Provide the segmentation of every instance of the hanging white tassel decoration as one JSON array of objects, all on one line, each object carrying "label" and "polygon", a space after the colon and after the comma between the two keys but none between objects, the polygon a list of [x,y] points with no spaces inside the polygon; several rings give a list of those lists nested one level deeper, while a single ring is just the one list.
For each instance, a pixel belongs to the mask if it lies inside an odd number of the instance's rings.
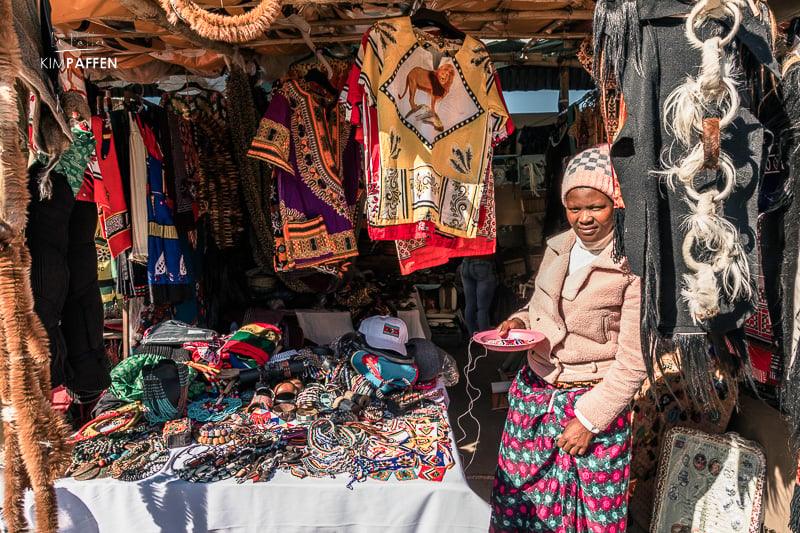
[{"label": "hanging white tassel decoration", "polygon": [[[683,259],[691,273],[685,275],[681,294],[695,323],[700,324],[719,313],[721,297],[731,301],[752,298],[752,291],[748,262],[736,228],[724,215],[723,205],[737,186],[736,171],[730,156],[722,151],[710,154],[703,135],[706,120],[718,121],[717,132],[721,132],[733,122],[740,104],[735,78],[734,57],[724,49],[732,43],[741,23],[741,10],[745,0],[699,0],[687,18],[685,31],[691,45],[702,51],[702,63],[697,77],[688,76],[683,84],[674,89],[665,102],[664,110],[669,130],[677,141],[664,156],[666,169],[660,172],[666,178],[667,184],[673,191],[679,188],[684,192],[691,212],[684,221],[685,236],[682,248]],[[729,31],[724,35],[701,40],[694,31],[709,19],[720,19],[732,18]],[[700,192],[695,188],[694,180],[701,171],[710,169],[719,171],[721,187]],[[672,163],[672,149],[680,149],[682,156],[679,162]]]}]

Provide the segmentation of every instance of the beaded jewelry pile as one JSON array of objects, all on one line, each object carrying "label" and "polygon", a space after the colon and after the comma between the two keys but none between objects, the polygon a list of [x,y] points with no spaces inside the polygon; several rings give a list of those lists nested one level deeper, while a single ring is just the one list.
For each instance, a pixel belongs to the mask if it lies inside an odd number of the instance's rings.
[{"label": "beaded jewelry pile", "polygon": [[[445,410],[443,389],[407,390],[382,397],[362,375],[352,369],[347,358],[303,350],[293,359],[294,368],[303,370],[268,383],[257,382],[254,393],[228,388],[223,390],[220,372],[200,373],[207,380],[213,373],[210,393],[197,398],[165,423],[153,414],[153,409],[135,403],[102,415],[82,428],[75,437],[78,442],[68,474],[81,481],[109,476],[120,481],[137,481],[162,473],[193,483],[210,483],[235,478],[237,483],[269,481],[279,470],[300,478],[313,478],[343,476],[348,488],[369,478],[380,480],[418,478],[439,482],[454,464],[449,427]],[[261,379],[273,373],[261,372]]]}]

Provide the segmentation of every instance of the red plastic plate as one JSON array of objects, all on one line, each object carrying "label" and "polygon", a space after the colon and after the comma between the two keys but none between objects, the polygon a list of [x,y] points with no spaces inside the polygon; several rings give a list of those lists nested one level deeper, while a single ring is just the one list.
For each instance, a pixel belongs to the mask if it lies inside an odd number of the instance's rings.
[{"label": "red plastic plate", "polygon": [[545,339],[544,334],[536,331],[520,329],[513,329],[508,332],[507,337],[499,337],[497,330],[490,330],[474,333],[473,340],[485,346],[490,350],[503,352],[526,351],[538,343]]}]

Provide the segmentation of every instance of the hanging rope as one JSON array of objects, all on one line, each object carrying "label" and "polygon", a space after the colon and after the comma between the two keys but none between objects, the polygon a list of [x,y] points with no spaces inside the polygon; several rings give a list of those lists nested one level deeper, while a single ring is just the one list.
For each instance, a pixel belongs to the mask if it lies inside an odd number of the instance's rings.
[{"label": "hanging rope", "polygon": [[276,18],[280,12],[280,2],[276,0],[262,0],[256,7],[249,11],[238,15],[221,15],[207,11],[191,0],[160,0],[161,5],[166,13],[168,21],[173,25],[181,21],[187,24],[202,37],[212,40],[230,43],[238,43],[247,42],[262,36]]},{"label": "hanging rope", "polygon": [[[682,294],[696,325],[719,313],[721,297],[734,301],[751,298],[752,292],[748,262],[736,228],[724,217],[723,206],[736,187],[736,169],[729,155],[721,151],[720,133],[734,121],[740,103],[734,73],[734,56],[725,50],[734,40],[741,24],[743,0],[699,0],[686,19],[685,32],[691,45],[702,51],[702,62],[699,74],[695,77],[690,76],[668,96],[664,107],[665,121],[683,150],[683,160],[663,171],[671,188],[682,187],[691,211],[684,222],[687,230],[682,247],[683,258],[691,273],[685,275]],[[709,20],[720,20],[732,18],[728,32],[724,35],[701,40],[695,30]],[[704,170],[716,171],[720,178],[716,187],[700,192],[694,186],[695,177]]]}]

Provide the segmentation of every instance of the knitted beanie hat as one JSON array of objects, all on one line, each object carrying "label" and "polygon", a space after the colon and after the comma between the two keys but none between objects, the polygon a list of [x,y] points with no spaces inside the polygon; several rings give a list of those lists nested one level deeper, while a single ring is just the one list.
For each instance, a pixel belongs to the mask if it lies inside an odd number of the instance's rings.
[{"label": "knitted beanie hat", "polygon": [[589,187],[600,191],[613,200],[615,196],[615,178],[613,173],[608,144],[601,144],[578,153],[568,163],[562,182],[562,203],[566,206],[566,197],[570,190],[580,187]]}]

